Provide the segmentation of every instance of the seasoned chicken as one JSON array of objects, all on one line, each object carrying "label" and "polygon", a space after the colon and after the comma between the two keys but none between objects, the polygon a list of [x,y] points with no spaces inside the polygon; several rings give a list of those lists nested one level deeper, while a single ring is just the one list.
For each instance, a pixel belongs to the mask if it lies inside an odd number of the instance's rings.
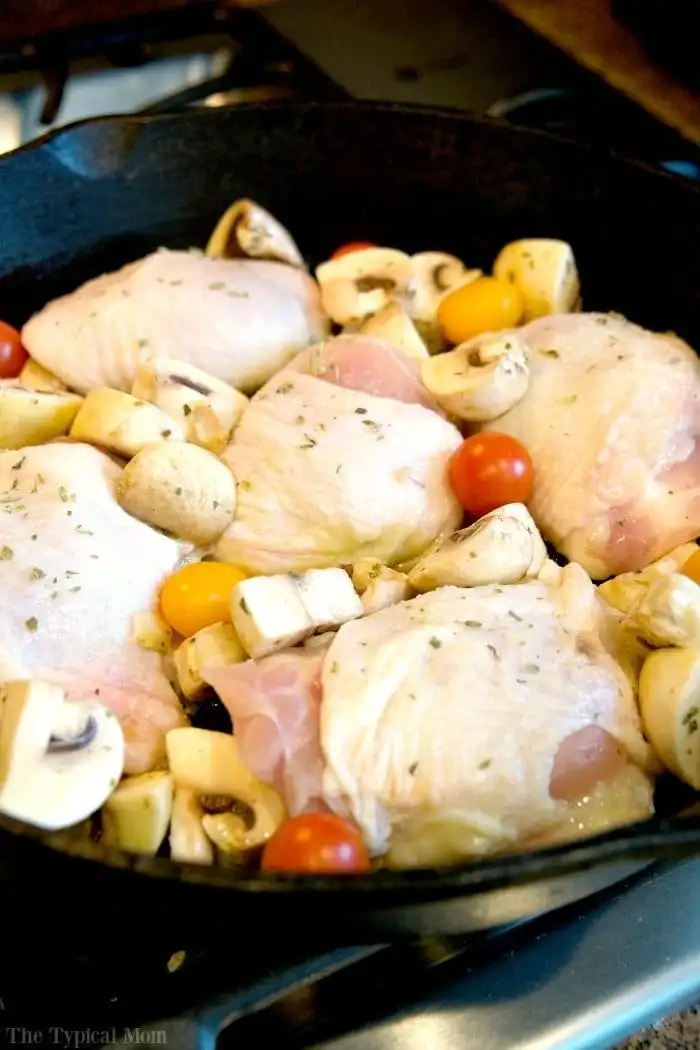
[{"label": "seasoned chicken", "polygon": [[582,564],[594,579],[642,568],[658,557],[700,533],[700,363],[692,349],[673,334],[653,334],[615,315],[573,314],[542,318],[519,330],[529,346],[530,382],[527,394],[515,407],[486,427],[518,438],[529,450],[536,472],[535,493],[529,507],[543,534],[567,557]]},{"label": "seasoned chicken", "polygon": [[[603,608],[589,579],[579,566],[569,565],[548,584],[535,580],[505,587],[443,588],[342,626],[326,652],[297,651],[230,668],[210,668],[204,673],[232,714],[244,762],[284,791],[293,809],[314,808],[321,797],[333,809],[356,820],[375,855],[390,849],[389,859],[404,867],[508,849],[571,822],[571,807],[593,796],[603,805],[597,788],[608,781],[624,794],[625,806],[599,820],[599,825],[644,818],[652,813],[652,754],[643,737],[630,681],[606,647]],[[322,693],[318,739],[324,766],[321,782],[310,783],[313,726],[318,726],[319,674]]]},{"label": "seasoned chicken", "polygon": [[439,534],[452,532],[463,516],[447,480],[447,459],[462,441],[458,430],[436,411],[418,377],[416,365],[400,351],[377,339],[346,335],[303,354],[269,382],[247,407],[224,458],[238,481],[236,518],[216,547],[219,558],[264,574],[343,564],[369,555],[390,564],[409,559],[422,552]]},{"label": "seasoned chicken", "polygon": [[6,679],[32,675],[60,684],[77,700],[94,694],[119,717],[126,736],[126,772],[146,771],[162,758],[165,732],[184,721],[178,701],[162,671],[159,656],[130,642],[133,614],[153,608],[160,584],[175,568],[181,556],[179,544],[127,515],[114,499],[114,489],[121,470],[106,454],[86,445],[61,442],[0,453],[0,503],[3,509],[0,541],[0,586],[3,597],[0,640],[0,672]]},{"label": "seasoned chicken", "polygon": [[33,358],[75,390],[84,393],[99,385],[130,391],[138,366],[151,357],[160,355],[188,363],[245,391],[257,388],[296,353],[327,334],[317,287],[305,271],[279,263],[266,261],[211,259],[191,252],[160,250],[113,273],[91,280],[72,293],[50,303],[23,326],[22,341]]}]

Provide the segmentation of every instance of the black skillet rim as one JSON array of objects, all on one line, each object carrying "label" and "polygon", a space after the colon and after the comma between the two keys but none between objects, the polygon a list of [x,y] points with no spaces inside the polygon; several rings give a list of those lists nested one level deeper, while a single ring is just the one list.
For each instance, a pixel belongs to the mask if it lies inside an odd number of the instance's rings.
[{"label": "black skillet rim", "polygon": [[[108,869],[128,875],[275,897],[286,892],[338,902],[382,896],[392,906],[476,893],[582,872],[605,863],[654,859],[660,854],[679,857],[697,852],[700,839],[700,817],[656,818],[577,842],[539,850],[479,860],[453,867],[404,871],[381,870],[365,876],[302,876],[236,872],[230,869],[175,863],[168,858],[132,856],[90,841],[57,841],[57,833],[50,833],[0,814],[0,832],[10,833],[14,852],[41,853],[46,849],[104,872]],[[376,101],[300,102],[276,102],[236,106],[234,111],[276,111],[282,114],[355,111],[392,114],[441,127],[464,124],[498,126],[512,141],[526,143],[536,137],[558,143],[560,148],[594,155],[602,166],[644,170],[647,175],[675,185],[678,194],[700,195],[700,189],[681,177],[596,144],[582,143],[547,131],[513,125],[504,120],[482,116],[451,108]],[[194,109],[179,113],[147,115],[119,114],[83,119],[51,131],[0,158],[0,165],[14,156],[38,151],[60,139],[68,139],[97,127],[169,123],[175,126],[202,120],[216,121],[219,109]],[[235,107],[223,110],[230,115]]]}]

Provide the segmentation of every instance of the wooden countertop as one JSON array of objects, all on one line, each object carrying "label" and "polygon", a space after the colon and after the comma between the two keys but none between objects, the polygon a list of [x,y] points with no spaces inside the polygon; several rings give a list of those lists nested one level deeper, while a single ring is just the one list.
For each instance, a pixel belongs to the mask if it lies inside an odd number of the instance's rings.
[{"label": "wooden countertop", "polygon": [[613,17],[609,0],[495,0],[500,6],[584,66],[639,104],[651,114],[695,144],[700,144],[700,98],[650,59],[641,40],[629,29]]}]

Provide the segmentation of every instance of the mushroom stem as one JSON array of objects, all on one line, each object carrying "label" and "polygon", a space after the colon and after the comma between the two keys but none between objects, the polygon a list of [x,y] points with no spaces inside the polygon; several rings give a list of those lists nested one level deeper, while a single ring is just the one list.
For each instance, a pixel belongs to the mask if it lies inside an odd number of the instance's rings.
[{"label": "mushroom stem", "polygon": [[47,749],[48,753],[53,753],[77,751],[86,747],[93,742],[97,734],[98,728],[96,720],[92,715],[90,715],[79,733],[74,736],[55,735],[51,735]]}]

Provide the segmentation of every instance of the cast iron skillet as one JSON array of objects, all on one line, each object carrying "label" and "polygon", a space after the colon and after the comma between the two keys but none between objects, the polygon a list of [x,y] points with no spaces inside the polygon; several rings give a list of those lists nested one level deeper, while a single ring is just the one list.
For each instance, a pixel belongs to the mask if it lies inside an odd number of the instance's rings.
[{"label": "cast iron skillet", "polygon": [[[524,236],[561,236],[576,247],[587,309],[616,310],[658,330],[673,329],[700,346],[700,193],[676,178],[542,134],[450,112],[385,105],[344,103],[275,105],[146,118],[120,117],[81,123],[15,152],[0,163],[0,316],[18,325],[49,299],[159,246],[202,246],[223,209],[238,196],[251,196],[274,212],[293,232],[312,265],[347,240],[366,239],[411,250],[440,248],[487,267],[505,241]],[[481,929],[559,906],[614,882],[650,860],[700,852],[700,816],[662,818],[576,845],[471,864],[455,870],[379,874],[361,878],[284,878],[172,864],[166,858],[138,859],[56,839],[0,818],[0,887],[5,915],[17,906],[32,929],[51,932],[53,948],[100,952],[143,929],[181,948],[207,934],[213,941],[266,927],[289,934],[297,929],[338,942]]]}]

